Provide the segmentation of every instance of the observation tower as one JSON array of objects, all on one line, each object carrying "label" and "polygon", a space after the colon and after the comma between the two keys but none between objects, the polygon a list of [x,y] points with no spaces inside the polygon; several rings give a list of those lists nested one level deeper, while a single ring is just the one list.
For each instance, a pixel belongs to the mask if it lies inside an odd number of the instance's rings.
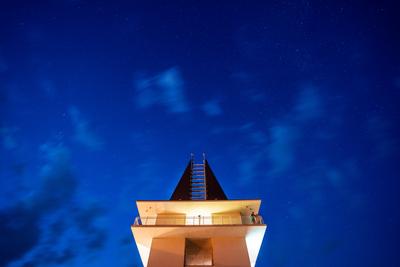
[{"label": "observation tower", "polygon": [[261,199],[233,200],[228,200],[203,153],[203,159],[197,163],[192,156],[182,176],[169,200],[140,201],[136,202],[139,214],[131,228],[144,267],[203,267],[207,266],[222,267],[254,267],[267,226],[259,214]]}]

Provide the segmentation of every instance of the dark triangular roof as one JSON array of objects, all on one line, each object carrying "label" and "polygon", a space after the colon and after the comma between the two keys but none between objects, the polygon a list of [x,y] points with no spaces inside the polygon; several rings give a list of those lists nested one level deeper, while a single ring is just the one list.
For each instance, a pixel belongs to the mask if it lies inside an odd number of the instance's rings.
[{"label": "dark triangular roof", "polygon": [[192,160],[190,160],[185,170],[170,199],[171,200],[191,200],[190,192],[191,178],[191,166]]},{"label": "dark triangular roof", "polygon": [[227,200],[227,197],[224,192],[217,179],[212,171],[210,166],[207,160],[205,160],[206,181],[207,183],[207,200]]},{"label": "dark triangular roof", "polygon": [[[209,164],[207,160],[204,160],[206,187],[206,200],[227,200],[227,197],[211,169]],[[191,180],[192,166],[193,160],[190,160],[172,195],[170,200],[192,200],[191,195]]]}]

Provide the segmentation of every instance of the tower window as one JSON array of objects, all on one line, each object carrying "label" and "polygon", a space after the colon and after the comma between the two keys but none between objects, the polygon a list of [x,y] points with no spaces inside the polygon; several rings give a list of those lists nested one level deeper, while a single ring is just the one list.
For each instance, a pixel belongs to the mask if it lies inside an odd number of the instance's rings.
[{"label": "tower window", "polygon": [[186,267],[193,266],[213,266],[212,249],[212,244],[211,239],[207,238],[209,239],[186,239],[185,244],[185,265]]}]

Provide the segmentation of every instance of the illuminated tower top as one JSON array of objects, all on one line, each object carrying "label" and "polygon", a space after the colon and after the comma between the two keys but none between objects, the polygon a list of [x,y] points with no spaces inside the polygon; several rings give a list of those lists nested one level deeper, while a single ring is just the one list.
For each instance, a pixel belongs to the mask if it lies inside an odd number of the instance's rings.
[{"label": "illuminated tower top", "polygon": [[184,172],[171,197],[170,200],[228,200],[224,192],[211,169],[209,164],[205,157],[205,155],[203,152],[203,159],[200,163],[195,161],[192,153],[191,158]]},{"label": "illuminated tower top", "polygon": [[177,186],[169,200],[149,200],[136,202],[139,214],[131,228],[144,267],[254,267],[267,226],[264,223],[262,217],[258,215],[261,203],[260,199],[234,200],[228,200],[225,194],[212,171],[203,154],[203,161],[195,162],[192,156]]}]

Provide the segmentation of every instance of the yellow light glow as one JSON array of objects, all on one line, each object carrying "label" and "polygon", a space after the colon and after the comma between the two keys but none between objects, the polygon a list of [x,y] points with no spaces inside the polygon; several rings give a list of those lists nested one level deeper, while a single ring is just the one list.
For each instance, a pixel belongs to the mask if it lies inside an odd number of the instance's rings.
[{"label": "yellow light glow", "polygon": [[197,225],[212,224],[212,217],[210,211],[204,208],[200,208],[192,210],[190,212],[186,214],[186,225]]}]

